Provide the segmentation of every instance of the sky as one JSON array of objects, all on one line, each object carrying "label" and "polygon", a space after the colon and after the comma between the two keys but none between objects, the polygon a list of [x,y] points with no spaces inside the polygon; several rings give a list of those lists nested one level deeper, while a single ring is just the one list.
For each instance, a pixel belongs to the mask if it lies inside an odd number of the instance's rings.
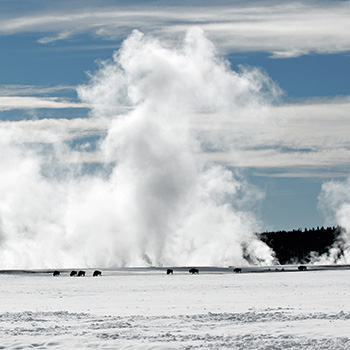
[{"label": "sky", "polygon": [[[244,195],[240,200],[253,212],[261,230],[286,230],[347,223],[348,212],[343,208],[349,201],[349,194],[350,144],[348,133],[350,126],[350,41],[348,33],[350,22],[350,1],[179,1],[175,2],[165,1],[5,1],[0,1],[0,125],[3,167],[10,158],[15,160],[19,150],[27,157],[50,152],[50,160],[39,164],[41,174],[63,173],[63,169],[56,164],[79,164],[86,173],[97,173],[123,158],[121,154],[111,156],[108,142],[115,137],[124,138],[111,121],[115,116],[127,114],[149,98],[153,105],[158,97],[163,113],[169,113],[163,104],[178,110],[178,114],[191,112],[196,116],[188,120],[175,115],[183,124],[189,124],[198,145],[196,157],[230,170]],[[204,68],[215,63],[207,76],[218,80],[214,87],[205,79],[187,90],[186,96],[167,81],[170,69],[185,74],[180,82],[190,76],[196,81],[196,64],[191,71],[181,70],[180,53],[184,51],[182,44],[196,46],[196,62]],[[166,76],[164,87],[161,77],[147,84],[149,92],[140,95],[131,88],[143,80],[141,65],[156,70],[163,64],[169,68],[162,73]],[[2,180],[5,185],[12,173],[4,170]],[[141,51],[145,60],[133,60]],[[123,84],[118,82],[125,78],[126,71],[130,76]],[[342,200],[335,200],[336,193],[342,193]],[[196,102],[186,100],[192,93]],[[129,96],[123,99],[118,95],[126,92]],[[168,157],[176,158],[173,148]],[[18,175],[18,182],[26,175]],[[113,105],[113,114],[107,107]],[[201,88],[206,91],[199,97]],[[118,70],[122,65],[124,73]]]}]

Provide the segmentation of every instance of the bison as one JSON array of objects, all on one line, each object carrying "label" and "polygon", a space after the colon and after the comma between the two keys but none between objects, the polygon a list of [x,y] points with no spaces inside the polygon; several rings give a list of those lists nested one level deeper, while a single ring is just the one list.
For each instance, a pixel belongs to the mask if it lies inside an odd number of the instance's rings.
[{"label": "bison", "polygon": [[240,268],[234,268],[233,272],[234,271],[236,273],[241,273],[242,271],[242,269]]},{"label": "bison", "polygon": [[80,270],[77,275],[79,277],[85,277],[85,271]]},{"label": "bison", "polygon": [[70,272],[70,277],[78,276],[77,275],[77,271],[74,270]]},{"label": "bison", "polygon": [[173,274],[173,269],[167,269],[167,273],[166,271],[167,275]]},{"label": "bison", "polygon": [[306,271],[307,269],[307,267],[302,265],[298,267],[298,270],[301,271]]},{"label": "bison", "polygon": [[60,276],[60,271],[55,270],[54,272],[53,270],[53,276],[55,277]]},{"label": "bison", "polygon": [[93,277],[101,276],[102,274],[102,272],[98,270],[95,270],[93,273]]},{"label": "bison", "polygon": [[195,268],[191,268],[189,271],[189,273],[194,274],[199,274],[199,270]]}]

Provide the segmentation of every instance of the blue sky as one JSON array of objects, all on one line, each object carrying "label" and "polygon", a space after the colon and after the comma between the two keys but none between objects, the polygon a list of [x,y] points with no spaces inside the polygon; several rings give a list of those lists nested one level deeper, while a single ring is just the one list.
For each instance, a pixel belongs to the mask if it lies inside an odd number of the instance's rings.
[{"label": "blue sky", "polygon": [[[269,141],[259,140],[254,144],[244,146],[238,162],[228,154],[222,155],[224,164],[233,169],[238,169],[249,180],[266,194],[256,211],[265,229],[288,229],[337,224],[334,219],[326,222],[323,214],[318,209],[318,198],[323,184],[331,180],[342,181],[347,178],[350,170],[350,145],[348,139],[350,123],[350,41],[348,33],[350,22],[350,3],[346,1],[222,1],[214,2],[192,1],[169,2],[119,1],[33,1],[0,1],[0,117],[3,127],[14,126],[24,120],[62,119],[75,120],[87,117],[89,108],[77,98],[76,87],[89,81],[87,71],[93,72],[98,69],[98,61],[109,60],[134,28],[158,38],[169,47],[173,46],[189,27],[199,26],[215,46],[220,57],[228,59],[233,70],[238,70],[240,65],[260,67],[283,91],[280,101],[272,106],[272,114],[283,126],[283,132],[272,130]],[[84,138],[80,135],[69,144],[79,143]],[[269,153],[261,152],[265,146]]]}]

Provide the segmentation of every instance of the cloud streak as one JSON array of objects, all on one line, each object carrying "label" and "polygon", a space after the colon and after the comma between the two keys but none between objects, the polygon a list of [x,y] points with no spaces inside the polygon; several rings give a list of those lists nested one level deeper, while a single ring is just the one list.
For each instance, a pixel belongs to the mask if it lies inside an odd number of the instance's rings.
[{"label": "cloud streak", "polygon": [[[349,155],[350,143],[348,136],[348,131],[350,127],[350,103],[348,98],[338,98],[333,100],[315,101],[310,101],[300,104],[267,107],[263,110],[251,108],[249,113],[256,116],[254,123],[247,122],[243,117],[236,113],[235,118],[226,113],[219,114],[201,113],[192,116],[189,126],[193,132],[199,135],[204,134],[207,140],[207,145],[198,156],[199,158],[232,167],[255,169],[257,173],[266,176],[301,176],[306,177],[323,176],[327,177],[338,176],[346,176],[350,169]],[[50,142],[50,135],[56,140],[58,134],[61,142],[82,138],[83,136],[102,135],[106,134],[110,121],[107,116],[123,113],[133,110],[133,106],[125,107],[112,105],[105,99],[111,96],[96,88],[94,109],[99,110],[99,119],[52,119],[9,121],[0,123],[2,130],[10,130],[14,139],[22,139],[25,143]],[[74,157],[74,161],[89,162],[103,162],[107,160],[98,152],[85,154],[81,149],[81,157]],[[23,108],[21,101],[16,99],[19,107]],[[39,107],[39,104],[30,104],[31,108]],[[115,162],[119,159],[114,155],[111,161]],[[59,104],[60,108],[66,108],[65,104]],[[77,106],[89,106],[85,103]],[[179,121],[179,128],[183,123]],[[277,173],[270,173],[273,169]]]},{"label": "cloud streak", "polygon": [[19,109],[27,110],[36,109],[57,109],[80,108],[87,108],[88,106],[83,104],[69,101],[55,97],[47,97],[21,96],[0,96],[0,111],[18,110]]},{"label": "cloud streak", "polygon": [[24,96],[46,95],[56,93],[76,91],[76,87],[74,86],[61,85],[55,86],[49,86],[27,85],[5,84],[0,84],[0,96]]},{"label": "cloud streak", "polygon": [[350,46],[347,33],[349,24],[350,8],[349,2],[338,2],[328,1],[320,2],[308,1],[290,2],[261,1],[248,3],[237,2],[228,6],[224,3],[219,6],[211,6],[203,3],[199,8],[193,4],[172,6],[165,4],[161,6],[143,5],[125,7],[104,7],[100,5],[96,8],[81,8],[67,12],[58,9],[47,12],[2,19],[0,26],[0,34],[5,35],[27,32],[44,33],[45,36],[38,39],[40,43],[52,43],[58,40],[63,40],[76,35],[88,33],[109,40],[121,40],[132,30],[136,28],[149,34],[153,34],[168,40],[173,41],[189,27],[195,25],[201,27],[215,43],[222,52],[247,52],[258,51],[271,53],[272,57],[278,58],[295,57],[313,52],[321,54],[345,52],[350,50]]}]

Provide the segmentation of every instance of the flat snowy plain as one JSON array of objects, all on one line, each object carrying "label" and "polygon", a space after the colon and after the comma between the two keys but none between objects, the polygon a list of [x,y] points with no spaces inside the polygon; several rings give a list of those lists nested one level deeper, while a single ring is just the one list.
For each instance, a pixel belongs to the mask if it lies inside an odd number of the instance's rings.
[{"label": "flat snowy plain", "polygon": [[291,265],[283,271],[276,271],[276,267],[266,268],[243,268],[242,274],[233,274],[232,269],[218,268],[201,268],[199,275],[190,275],[187,268],[174,268],[174,275],[165,275],[166,269],[150,268],[139,268],[102,270],[102,277],[92,277],[92,270],[86,270],[86,277],[69,277],[69,270],[61,271],[60,277],[53,277],[49,271],[1,271],[0,276],[0,349],[218,349],[293,349],[297,350],[304,349],[350,349],[350,270],[349,266],[337,267],[309,267],[307,272],[299,271]]}]

